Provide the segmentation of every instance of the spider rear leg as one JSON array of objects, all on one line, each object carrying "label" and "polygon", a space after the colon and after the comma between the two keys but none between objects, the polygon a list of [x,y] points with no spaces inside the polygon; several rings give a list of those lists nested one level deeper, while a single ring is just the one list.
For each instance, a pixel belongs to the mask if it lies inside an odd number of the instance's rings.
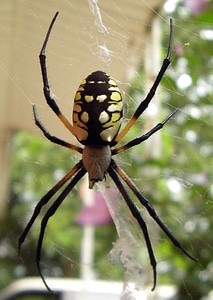
[{"label": "spider rear leg", "polygon": [[20,253],[22,244],[23,244],[28,233],[36,219],[40,212],[43,206],[47,204],[50,200],[65,183],[76,174],[78,170],[82,168],[82,161],[80,161],[73,167],[71,171],[68,172],[59,182],[44,195],[38,203],[35,208],[32,216],[18,240],[18,255],[20,258]]},{"label": "spider rear leg", "polygon": [[113,180],[118,188],[122,195],[132,214],[137,221],[143,233],[146,244],[148,251],[151,267],[152,265],[153,272],[153,276],[154,280],[153,284],[152,291],[155,289],[157,280],[156,265],[156,260],[154,254],[149,236],[147,227],[145,222],[141,216],[140,213],[135,205],[127,193],[123,185],[118,176],[114,170],[111,166],[108,171],[110,176]]},{"label": "spider rear leg", "polygon": [[82,167],[67,186],[53,203],[47,211],[43,218],[41,222],[41,226],[37,245],[36,256],[36,262],[38,271],[47,289],[52,292],[52,291],[48,285],[42,273],[40,265],[41,256],[41,252],[44,235],[45,231],[49,218],[53,216],[58,208],[61,204],[63,201],[72,190],[80,179],[85,175],[86,171],[84,167]]},{"label": "spider rear leg", "polygon": [[133,192],[140,202],[146,209],[150,215],[164,232],[175,246],[178,248],[187,256],[192,260],[196,262],[199,261],[191,255],[184,249],[180,243],[169,230],[164,224],[159,217],[154,209],[149,202],[139,190],[136,186],[124,171],[124,170],[117,165],[115,161],[112,161],[111,167],[112,165],[112,167],[119,175],[129,187]]}]

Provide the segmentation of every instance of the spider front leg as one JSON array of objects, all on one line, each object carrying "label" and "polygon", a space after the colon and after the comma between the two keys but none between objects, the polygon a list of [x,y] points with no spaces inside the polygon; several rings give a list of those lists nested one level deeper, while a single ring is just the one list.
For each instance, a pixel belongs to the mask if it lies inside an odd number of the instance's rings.
[{"label": "spider front leg", "polygon": [[43,89],[46,100],[46,101],[49,106],[54,112],[68,130],[74,135],[74,129],[73,127],[67,119],[61,112],[58,106],[55,101],[51,96],[50,88],[47,74],[46,59],[46,52],[45,54],[47,44],[48,42],[51,31],[59,12],[57,12],[54,17],[50,25],[45,39],[39,56],[41,68],[42,75],[43,81],[43,85],[44,85]]},{"label": "spider front leg", "polygon": [[83,152],[83,150],[82,148],[64,141],[65,140],[60,139],[57,137],[51,135],[44,126],[38,118],[37,116],[36,107],[37,106],[33,105],[33,109],[34,119],[36,124],[43,133],[46,138],[53,143],[54,143],[67,148],[75,151],[81,153]]},{"label": "spider front leg", "polygon": [[177,108],[168,116],[161,122],[156,125],[149,131],[140,137],[132,140],[126,144],[118,148],[112,150],[112,155],[115,155],[126,150],[143,142],[149,138],[156,132],[163,128],[163,127],[169,120],[179,109]]},{"label": "spider front leg", "polygon": [[160,82],[170,63],[171,55],[172,44],[173,32],[172,19],[170,19],[170,33],[167,54],[164,60],[161,68],[149,92],[146,97],[141,103],[136,110],[134,114],[131,118],[126,125],[116,137],[113,142],[113,145],[116,145],[126,134],[133,125],[135,122],[146,109],[153,98]]}]

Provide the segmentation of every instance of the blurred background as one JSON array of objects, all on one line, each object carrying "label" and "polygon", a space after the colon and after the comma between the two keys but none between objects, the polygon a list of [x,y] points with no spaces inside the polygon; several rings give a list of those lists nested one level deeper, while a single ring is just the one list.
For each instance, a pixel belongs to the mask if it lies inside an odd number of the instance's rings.
[{"label": "blurred background", "polygon": [[[38,56],[49,25],[56,11],[60,12],[53,29],[47,48],[48,76],[55,99],[67,118],[71,120],[72,104],[76,89],[83,79],[92,71],[100,69],[110,74],[117,82],[122,91],[125,104],[125,122],[132,114],[151,86],[167,52],[169,33],[169,17],[174,19],[174,33],[171,63],[150,106],[122,141],[126,142],[149,130],[176,108],[180,109],[164,128],[148,141],[116,157],[116,159],[154,207],[164,222],[189,253],[198,258],[199,264],[191,261],[175,248],[141,206],[140,210],[146,221],[158,264],[158,285],[170,284],[176,288],[176,299],[197,299],[208,300],[213,284],[213,213],[213,145],[212,141],[213,89],[213,50],[213,0],[208,0],[161,0],[141,1],[135,0],[97,1],[83,0],[78,2],[53,0],[41,1],[20,0],[16,1],[9,0],[1,2],[0,15],[0,80],[1,84],[0,137],[0,170],[1,174],[0,189],[0,290],[16,279],[31,276],[38,276],[34,260],[40,223],[44,211],[35,223],[27,238],[22,250],[23,261],[17,260],[17,240],[32,214],[34,207],[45,193],[65,175],[81,157],[77,154],[52,144],[44,138],[34,123],[31,104],[36,104],[39,117],[47,129],[54,135],[71,143],[78,144],[74,137],[64,128],[45,102]],[[108,255],[119,236],[104,204],[105,193],[101,194],[98,186],[90,195],[83,179],[63,203],[48,224],[42,251],[42,268],[45,276],[56,277],[81,278],[85,276],[112,281],[123,281],[125,268],[118,262],[112,264]],[[142,235],[142,247],[139,254],[142,258],[142,274],[144,285],[152,285],[152,272]],[[84,243],[91,246],[89,276],[84,267]],[[110,197],[122,202],[111,181]],[[124,205],[124,214],[130,214]]]}]

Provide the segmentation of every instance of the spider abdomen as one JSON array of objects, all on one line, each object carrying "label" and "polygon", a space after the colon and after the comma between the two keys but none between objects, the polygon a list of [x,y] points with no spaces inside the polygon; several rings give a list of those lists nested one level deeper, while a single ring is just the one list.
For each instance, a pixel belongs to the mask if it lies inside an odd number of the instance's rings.
[{"label": "spider abdomen", "polygon": [[115,138],[119,130],[121,124],[123,113],[123,104],[120,91],[117,85],[113,79],[105,73],[101,71],[96,71],[89,75],[80,85],[75,95],[73,111],[73,124],[75,135],[82,144],[91,146],[96,145],[100,146],[109,145]]},{"label": "spider abdomen", "polygon": [[95,147],[85,146],[83,150],[82,158],[84,167],[88,173],[89,179],[89,188],[93,188],[94,183],[98,181],[102,181],[103,180],[111,162],[111,150],[110,146],[106,145],[108,146],[99,147]]}]

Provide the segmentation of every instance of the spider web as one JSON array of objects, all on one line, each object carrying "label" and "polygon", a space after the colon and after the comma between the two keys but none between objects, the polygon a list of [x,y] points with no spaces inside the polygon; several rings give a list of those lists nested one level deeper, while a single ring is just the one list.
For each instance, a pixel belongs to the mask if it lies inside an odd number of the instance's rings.
[{"label": "spider web", "polygon": [[[48,47],[48,69],[50,77],[51,86],[58,104],[63,107],[62,111],[70,111],[70,90],[74,91],[85,75],[83,62],[81,69],[77,70],[74,77],[70,76],[74,67],[82,57],[73,59],[70,55],[65,56],[60,55],[60,48],[65,48],[67,38],[74,40],[76,45],[83,48],[93,56],[89,67],[91,71],[95,69],[104,69],[114,77],[114,66],[123,64],[124,68],[120,71],[121,75],[116,78],[126,100],[126,118],[129,118],[128,111],[134,109],[143,97],[138,91],[130,94],[129,89],[141,79],[139,71],[132,66],[132,61],[129,52],[130,48],[124,36],[113,30],[113,26],[107,26],[105,20],[111,19],[111,23],[116,23],[124,32],[129,31],[118,20],[114,19],[109,12],[102,9],[102,1],[88,0],[88,10],[91,20],[89,28],[87,27],[83,16],[74,2],[70,0],[63,3],[71,11],[67,21],[66,34],[71,16],[76,15],[81,21],[85,36],[89,35],[91,43],[85,44],[83,38],[78,38],[78,32],[73,36],[65,35],[61,30],[61,35],[52,33],[51,43]],[[152,276],[151,269],[147,272],[145,260],[147,260],[144,242],[139,228],[129,215],[121,198],[118,202],[120,209],[116,210],[111,199],[105,199],[111,213],[119,235],[119,240],[114,245],[110,255],[113,262],[120,260],[125,268],[123,299],[127,299],[129,289],[128,282],[135,281],[131,299],[135,299],[134,291],[143,287],[147,282],[151,282]],[[17,51],[17,58],[23,60],[23,64],[31,69],[37,69],[38,77],[29,79],[18,78],[9,72],[9,68],[2,59],[0,67],[4,74],[10,78],[11,85],[15,86],[18,106],[23,107],[29,106],[33,103],[38,103],[38,99],[42,99],[39,105],[39,116],[42,120],[46,120],[46,115],[51,115],[44,101],[41,89],[41,80],[37,60],[35,66],[30,56],[23,58],[21,51]],[[192,104],[197,104],[195,95],[197,91],[201,94],[211,87],[202,82],[193,93],[187,94],[187,89],[191,82],[190,70],[186,68],[179,78],[174,74],[175,70],[171,68],[167,71],[174,78],[179,80],[179,84],[183,87],[181,91],[176,91],[168,81],[166,86],[159,89],[155,103],[144,117],[147,122],[138,124],[143,128],[150,122],[155,125],[164,114],[156,103],[160,98],[161,105],[165,106],[168,111],[176,104],[170,103],[168,93],[173,98],[183,99],[188,98],[192,99]],[[168,176],[167,187],[170,193],[174,195],[173,200],[178,204],[184,205],[182,197],[183,193],[183,188],[189,191],[194,190],[197,197],[209,203],[212,209],[211,197],[205,198],[205,194],[201,193],[196,182],[208,180],[203,173],[191,175],[190,169],[187,165],[185,169],[178,168],[173,177],[164,173],[145,174],[144,176],[137,172],[133,179],[139,187],[142,179],[143,184],[150,179]],[[201,115],[200,108],[195,109],[195,105],[188,105],[171,121],[168,125],[173,132],[175,126],[181,125],[184,120],[194,117],[200,125],[207,124],[210,128],[212,124],[212,119],[203,120],[198,117]],[[52,16],[49,12],[44,25],[40,18],[38,9],[27,0],[22,0],[20,4],[38,25],[41,30],[39,34],[41,42]],[[195,227],[200,227],[201,231],[208,227],[207,206],[206,210],[184,225],[188,233],[195,231]],[[131,166],[133,157],[137,157],[135,165],[139,162],[145,164],[139,150],[132,149],[130,156],[126,154],[116,158],[121,166],[128,172]],[[140,43],[135,45],[135,52],[143,67],[145,62],[141,59],[148,56],[144,47],[138,47],[147,43],[151,47],[151,41],[142,37]],[[196,132],[190,128],[185,131],[185,136],[181,136],[175,131],[174,140],[180,140],[196,144]],[[147,6],[152,14],[158,15],[163,25],[166,37],[168,37],[168,20],[163,13],[157,12],[147,1],[143,1]],[[146,156],[151,149],[153,156],[161,140],[161,133],[157,137],[153,136],[151,142],[143,145],[146,150],[143,155]],[[60,137],[64,136],[69,141],[70,137],[60,125],[55,129],[47,123],[47,128]],[[186,32],[187,24],[181,19],[174,22],[175,29],[180,29]],[[40,41],[36,48],[31,49],[30,40],[21,46],[35,52],[35,58],[40,49]],[[146,94],[147,88],[151,86],[151,80],[147,83],[143,79],[138,87]],[[148,224],[154,244],[161,243],[160,239],[152,231],[152,224]],[[193,31],[187,32],[200,39],[200,32],[196,31],[196,26],[200,25],[201,21],[197,20]],[[168,223],[170,218],[176,221],[176,225],[181,226],[181,216],[174,215],[165,219]],[[112,3],[112,9],[115,10],[127,19],[128,17],[121,8]],[[202,149],[204,156],[212,155],[211,149],[205,145]],[[24,87],[27,83],[32,89],[35,85],[37,93],[33,95]],[[70,83],[62,79],[59,86],[59,74],[64,74],[66,78],[73,78]],[[117,46],[114,50],[109,46],[111,40],[116,40]],[[60,8],[58,1],[53,1],[54,12]],[[186,39],[181,51],[191,46]],[[209,185],[206,194],[212,194],[213,186]],[[60,61],[60,66],[54,71],[56,61]],[[141,134],[139,129],[129,135]],[[174,32],[174,44],[179,45],[177,40]],[[138,255],[140,249],[144,250],[142,257]],[[207,270],[199,276],[206,278]],[[55,49],[54,40],[61,46]],[[133,33],[129,29],[130,43]],[[177,53],[173,53],[173,60],[177,59]],[[209,110],[213,100],[209,98]],[[180,210],[184,213],[184,207],[178,206]],[[179,67],[184,69],[184,60]],[[63,18],[63,8],[59,15]],[[56,26],[60,26],[60,18],[57,22]],[[212,246],[206,242],[207,249]],[[205,243],[197,232],[198,238]],[[202,109],[208,109],[206,104]],[[178,158],[178,153],[172,154]],[[20,45],[13,45],[19,49]],[[148,192],[144,186],[144,193]],[[155,65],[157,71],[160,67]],[[28,118],[33,118],[31,113]],[[57,249],[58,245],[52,245]],[[149,28],[151,24],[146,24]],[[55,116],[51,117],[55,121]],[[211,171],[208,176],[212,176]],[[188,178],[185,174],[189,174]]]}]

